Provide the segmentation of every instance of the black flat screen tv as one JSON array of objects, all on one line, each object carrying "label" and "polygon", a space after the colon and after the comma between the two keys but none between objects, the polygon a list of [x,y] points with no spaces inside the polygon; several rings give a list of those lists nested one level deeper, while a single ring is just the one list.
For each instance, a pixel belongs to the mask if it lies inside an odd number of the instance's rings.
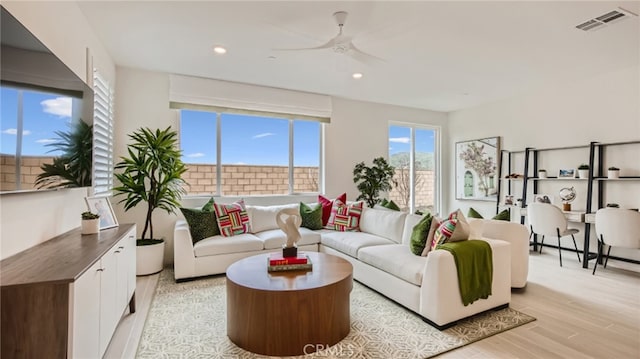
[{"label": "black flat screen tv", "polygon": [[[70,69],[35,36],[3,7],[1,7],[0,30],[1,41],[0,62],[0,194],[66,187],[77,187],[90,186],[91,176],[73,184],[63,179],[36,184],[38,176],[47,165],[54,165],[54,158],[66,158],[61,162],[55,163],[60,171],[73,170],[74,163],[64,163],[70,160],[56,143],[69,144],[61,133],[70,133],[82,127],[79,122],[91,125],[93,117],[94,98],[92,89]],[[88,153],[79,151],[82,156],[91,158],[91,146]]]}]

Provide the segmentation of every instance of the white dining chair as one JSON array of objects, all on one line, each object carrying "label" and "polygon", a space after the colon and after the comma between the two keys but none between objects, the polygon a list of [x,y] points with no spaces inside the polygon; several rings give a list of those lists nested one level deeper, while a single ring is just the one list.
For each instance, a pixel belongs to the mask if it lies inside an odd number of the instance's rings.
[{"label": "white dining chair", "polygon": [[633,210],[617,208],[602,208],[597,211],[595,217],[595,229],[598,241],[598,256],[592,274],[595,274],[598,263],[601,259],[605,245],[609,246],[603,267],[606,268],[612,246],[619,247],[636,249],[640,249],[640,212]]},{"label": "white dining chair", "polygon": [[578,229],[568,228],[568,221],[560,209],[552,204],[544,203],[532,203],[527,206],[527,216],[532,233],[542,235],[540,246],[540,254],[542,251],[542,246],[544,243],[545,236],[556,236],[558,239],[558,244],[560,265],[562,268],[562,259],[560,239],[562,237],[571,235],[579,262],[580,258],[574,234],[579,233]]}]

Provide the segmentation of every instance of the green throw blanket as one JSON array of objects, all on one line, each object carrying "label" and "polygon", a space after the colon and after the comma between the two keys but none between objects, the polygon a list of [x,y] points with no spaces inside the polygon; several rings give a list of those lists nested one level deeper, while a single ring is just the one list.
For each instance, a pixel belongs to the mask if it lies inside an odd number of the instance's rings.
[{"label": "green throw blanket", "polygon": [[446,243],[438,246],[437,249],[441,249],[449,251],[453,256],[457,267],[459,287],[462,301],[465,307],[470,304],[479,299],[486,299],[491,294],[493,270],[492,259],[492,251],[490,246],[487,242],[480,240],[466,240],[464,241]]}]

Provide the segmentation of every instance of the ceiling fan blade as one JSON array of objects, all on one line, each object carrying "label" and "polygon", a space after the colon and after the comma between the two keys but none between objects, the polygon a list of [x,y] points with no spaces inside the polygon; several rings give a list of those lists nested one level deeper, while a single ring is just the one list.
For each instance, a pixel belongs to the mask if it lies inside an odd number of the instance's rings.
[{"label": "ceiling fan blade", "polygon": [[346,54],[348,54],[353,58],[358,61],[365,63],[373,63],[380,62],[385,63],[387,62],[383,59],[378,57],[367,53],[359,49],[352,43],[350,45],[350,51]]},{"label": "ceiling fan blade", "polygon": [[304,48],[291,48],[275,49],[272,50],[276,51],[290,51],[311,50],[315,50],[331,48],[333,47],[336,40],[336,38],[333,38],[326,43],[322,45],[316,47]]}]

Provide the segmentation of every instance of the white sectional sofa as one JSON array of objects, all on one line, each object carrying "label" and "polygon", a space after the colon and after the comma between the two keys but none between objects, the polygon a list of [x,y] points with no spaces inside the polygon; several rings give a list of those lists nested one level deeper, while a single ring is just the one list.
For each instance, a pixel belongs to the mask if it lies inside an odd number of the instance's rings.
[{"label": "white sectional sofa", "polygon": [[[413,311],[435,326],[443,328],[461,319],[490,309],[508,305],[510,301],[512,277],[512,247],[509,242],[528,243],[528,232],[523,225],[508,222],[492,223],[484,230],[480,224],[474,224],[476,234],[491,245],[493,256],[493,272],[492,295],[485,299],[480,299],[467,306],[462,305],[458,284],[457,271],[453,257],[450,252],[443,250],[431,251],[427,257],[415,256],[408,247],[413,227],[421,220],[420,216],[393,211],[364,208],[360,223],[360,232],[341,232],[323,229],[316,231],[300,228],[302,239],[297,245],[301,251],[318,251],[342,257],[353,264],[355,279]],[[176,280],[223,273],[230,264],[242,258],[260,253],[280,251],[285,239],[284,233],[278,229],[275,220],[276,213],[283,208],[297,208],[298,204],[281,206],[246,206],[254,232],[226,238],[219,236],[204,239],[193,245],[188,226],[184,220],[178,220],[175,226],[174,241],[174,263]],[[517,236],[506,241],[490,237],[494,237]],[[526,257],[528,263],[528,245]],[[522,274],[518,271],[519,280]]]}]

